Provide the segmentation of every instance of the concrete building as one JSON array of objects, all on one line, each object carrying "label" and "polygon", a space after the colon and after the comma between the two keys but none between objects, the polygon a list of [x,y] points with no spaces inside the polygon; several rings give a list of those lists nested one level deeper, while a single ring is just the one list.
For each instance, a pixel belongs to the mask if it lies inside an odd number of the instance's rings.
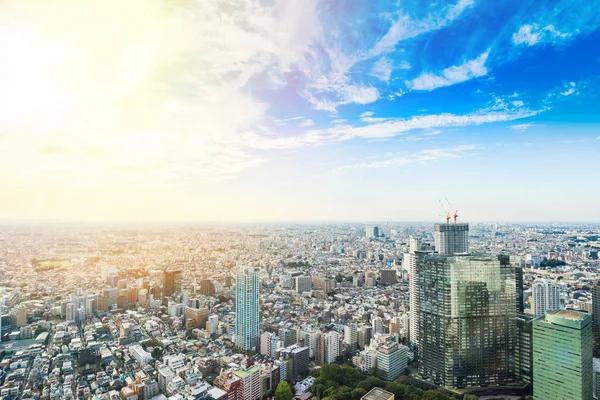
[{"label": "concrete building", "polygon": [[468,223],[453,223],[439,224],[435,224],[435,251],[441,255],[452,255],[460,253],[468,253],[469,249],[468,239],[469,227]]},{"label": "concrete building", "polygon": [[357,326],[355,325],[345,325],[344,328],[344,338],[343,342],[352,352],[357,350],[358,346],[358,333]]},{"label": "concrete building", "polygon": [[533,366],[534,398],[548,400],[560,399],[579,400],[592,400],[593,396],[592,320],[592,315],[585,313],[567,310],[547,311],[545,316],[537,318],[533,323]]},{"label": "concrete building", "polygon": [[383,285],[389,285],[397,283],[397,271],[394,269],[381,269],[380,272],[380,283]]},{"label": "concrete building", "polygon": [[340,334],[334,331],[329,332],[324,334],[325,340],[325,362],[329,364],[336,362],[337,357],[341,354],[340,349]]},{"label": "concrete building", "polygon": [[309,276],[297,276],[299,277],[295,277],[295,289],[297,293],[301,293],[308,292],[312,290],[312,278]]},{"label": "concrete building", "polygon": [[240,388],[241,400],[259,400],[261,397],[261,387],[260,370],[257,366],[253,366],[246,369],[241,369],[234,371],[234,375],[240,379]]},{"label": "concrete building", "polygon": [[377,369],[381,371],[382,377],[385,380],[391,381],[395,379],[406,369],[408,361],[408,347],[391,342],[380,346],[377,351]]},{"label": "concrete building", "polygon": [[535,280],[532,286],[533,306],[533,312],[535,316],[543,316],[546,311],[560,310],[562,308],[560,298],[560,286],[554,281],[549,279]]},{"label": "concrete building", "polygon": [[150,362],[153,358],[151,354],[143,349],[142,346],[136,344],[129,347],[129,351],[132,357],[141,364],[146,364]]}]

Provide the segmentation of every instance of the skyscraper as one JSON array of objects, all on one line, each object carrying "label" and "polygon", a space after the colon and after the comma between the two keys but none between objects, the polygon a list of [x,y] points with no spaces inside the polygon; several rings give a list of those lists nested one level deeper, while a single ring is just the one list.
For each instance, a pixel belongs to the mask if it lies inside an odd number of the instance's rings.
[{"label": "skyscraper", "polygon": [[164,271],[164,276],[163,274],[164,280],[163,284],[164,286],[164,291],[163,296],[170,296],[181,289],[182,279],[182,270],[172,270],[170,271]]},{"label": "skyscraper", "polygon": [[521,383],[529,386],[532,384],[533,376],[533,316],[526,314],[517,314],[516,324],[517,326],[517,337],[515,349],[515,369],[516,379]]},{"label": "skyscraper", "polygon": [[415,311],[416,319],[416,335],[419,363],[419,372],[423,377],[443,386],[461,388],[472,386],[503,385],[515,382],[514,363],[514,349],[516,338],[516,303],[514,269],[507,256],[494,258],[469,256],[446,256],[418,253],[415,270],[416,298]]},{"label": "skyscraper", "polygon": [[592,287],[592,317],[593,349],[594,357],[600,357],[600,285],[597,284]]},{"label": "skyscraper", "polygon": [[549,279],[535,280],[532,286],[533,304],[533,312],[535,316],[542,316],[547,311],[557,310],[561,309],[560,296],[560,286],[554,281]]},{"label": "skyscraper", "polygon": [[466,223],[451,223],[441,224],[435,224],[435,250],[441,255],[451,255],[459,253],[467,253],[469,250],[468,241],[469,225]]},{"label": "skyscraper", "polygon": [[547,311],[544,316],[533,321],[533,365],[534,399],[555,400],[563,399],[576,400],[592,400],[593,396],[592,327],[592,318],[590,314],[567,310]]},{"label": "skyscraper", "polygon": [[420,252],[422,249],[422,240],[419,238],[415,238],[411,237],[409,240],[409,253],[405,253],[403,257],[403,268],[409,272],[409,295],[410,317],[409,341],[412,346],[416,346],[417,337],[416,336],[417,329],[416,328],[416,317],[415,313],[416,305],[416,282],[415,278],[416,260],[416,252]]},{"label": "skyscraper", "polygon": [[236,343],[238,347],[248,350],[256,350],[257,345],[256,343],[260,333],[259,330],[260,317],[259,310],[259,287],[260,283],[258,277],[252,268],[250,268],[236,276],[236,287],[235,291],[236,295],[235,309],[236,313],[235,333]]}]

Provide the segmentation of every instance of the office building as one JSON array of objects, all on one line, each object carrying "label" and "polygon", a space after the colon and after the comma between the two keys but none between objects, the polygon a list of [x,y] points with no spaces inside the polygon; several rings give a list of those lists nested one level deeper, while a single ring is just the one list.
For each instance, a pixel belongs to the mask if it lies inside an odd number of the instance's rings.
[{"label": "office building", "polygon": [[408,348],[397,343],[391,342],[380,346],[377,350],[377,369],[382,373],[381,377],[385,380],[391,381],[395,379],[406,369],[408,361]]},{"label": "office building", "polygon": [[360,349],[364,349],[366,347],[370,344],[373,330],[374,329],[370,326],[363,325],[358,328],[357,336],[358,338],[358,346]]},{"label": "office building", "polygon": [[248,350],[256,350],[258,338],[260,334],[259,330],[260,318],[259,291],[259,277],[251,267],[236,276],[235,301],[235,310],[236,314],[235,329],[235,342],[238,347]]},{"label": "office building", "polygon": [[560,293],[560,286],[555,281],[548,279],[534,281],[532,285],[533,307],[533,314],[536,316],[542,316],[546,311],[561,310]]},{"label": "office building", "polygon": [[600,398],[600,358],[593,358],[593,398],[596,400]]},{"label": "office building", "polygon": [[435,238],[435,251],[441,255],[451,255],[463,253],[468,253],[469,249],[468,242],[469,225],[466,223],[453,223],[439,224],[435,224],[435,230],[434,234]]},{"label": "office building", "polygon": [[594,357],[599,358],[600,356],[600,285],[594,285],[591,290],[592,296],[592,319],[593,347]]},{"label": "office building", "polygon": [[379,237],[379,228],[376,226],[366,226],[366,238],[375,238]]},{"label": "office building", "polygon": [[422,377],[443,386],[459,388],[510,384],[515,381],[514,366],[514,350],[516,338],[516,305],[515,272],[507,257],[446,256],[434,254],[419,253],[416,261],[415,276],[417,290],[415,303],[417,354],[419,361],[419,372]]},{"label": "office building", "polygon": [[297,293],[301,293],[308,292],[312,290],[312,278],[309,276],[297,276],[299,277],[295,277],[295,288]]},{"label": "office building", "polygon": [[517,314],[516,322],[517,330],[517,336],[515,350],[515,372],[517,381],[530,387],[532,383],[533,377],[533,316],[526,314]]},{"label": "office building", "polygon": [[168,271],[164,271],[163,276],[163,296],[172,296],[176,292],[180,291],[182,286],[182,270],[170,270]]},{"label": "office building", "polygon": [[397,283],[397,271],[394,269],[381,269],[380,272],[380,283],[383,285],[389,285]]},{"label": "office building", "polygon": [[344,325],[344,338],[343,342],[348,348],[352,352],[357,350],[358,346],[358,330],[356,325]]},{"label": "office building", "polygon": [[524,300],[523,277],[523,265],[521,264],[515,266],[515,274],[516,294],[516,298],[517,314],[521,314],[524,313]]},{"label": "office building", "polygon": [[560,310],[556,311],[547,311],[544,316],[533,320],[533,373],[534,399],[555,400],[563,399],[576,400],[592,400],[593,396],[592,320],[592,315],[585,313],[567,310]]}]

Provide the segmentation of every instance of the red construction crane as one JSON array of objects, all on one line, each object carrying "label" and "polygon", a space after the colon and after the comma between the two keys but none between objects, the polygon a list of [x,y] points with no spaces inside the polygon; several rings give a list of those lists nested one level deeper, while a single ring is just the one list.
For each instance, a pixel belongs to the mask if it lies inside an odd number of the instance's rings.
[{"label": "red construction crane", "polygon": [[446,207],[440,199],[439,202],[443,209],[446,215],[446,223],[449,223],[451,218],[451,213]]},{"label": "red construction crane", "polygon": [[[454,221],[455,223],[457,222],[458,214],[458,210],[455,209],[453,216]],[[454,208],[451,204],[447,198],[445,198],[446,201],[450,207],[450,209],[454,209]]]}]

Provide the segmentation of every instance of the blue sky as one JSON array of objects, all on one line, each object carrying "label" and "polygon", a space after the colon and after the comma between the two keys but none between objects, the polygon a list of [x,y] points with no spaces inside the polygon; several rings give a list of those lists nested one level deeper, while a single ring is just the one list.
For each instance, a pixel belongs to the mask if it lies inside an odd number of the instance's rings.
[{"label": "blue sky", "polygon": [[[333,1],[299,0],[182,2],[167,8],[160,2],[131,2],[117,18],[96,3],[75,8],[65,0],[63,10],[26,2],[6,2],[13,18],[0,22],[9,37],[0,44],[11,63],[1,74],[11,89],[1,101],[12,106],[0,118],[0,146],[4,151],[0,169],[12,176],[0,182],[15,197],[0,204],[1,217],[124,220],[389,220],[441,220],[439,198],[449,197],[465,219],[476,221],[599,221],[600,174],[597,161],[600,150],[600,116],[597,90],[600,77],[600,1]],[[115,26],[115,35],[101,40],[103,30],[85,23],[92,17]],[[38,60],[51,66],[42,72],[31,65]],[[59,56],[39,52],[54,46]],[[32,200],[32,185],[42,194]],[[64,19],[80,22],[65,28]],[[24,92],[38,97],[17,99]]]}]

